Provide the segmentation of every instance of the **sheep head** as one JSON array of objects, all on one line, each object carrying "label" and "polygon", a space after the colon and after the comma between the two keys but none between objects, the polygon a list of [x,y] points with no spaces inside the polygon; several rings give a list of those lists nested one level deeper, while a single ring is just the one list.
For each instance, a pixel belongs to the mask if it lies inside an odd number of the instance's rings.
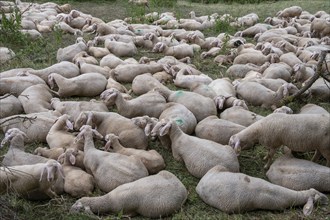
[{"label": "sheep head", "polygon": [[328,200],[327,196],[323,194],[312,188],[309,191],[311,194],[308,199],[306,203],[303,208],[303,213],[305,216],[309,216],[312,212],[314,207],[314,204],[318,202],[322,205],[326,205],[328,204]]},{"label": "sheep head", "polygon": [[225,96],[221,95],[220,95],[216,97],[215,96],[214,101],[219,110],[222,110],[223,109],[226,98]]},{"label": "sheep head", "polygon": [[91,210],[90,206],[84,205],[83,205],[82,201],[84,201],[84,199],[89,199],[86,197],[84,197],[80,199],[74,203],[70,209],[70,213],[76,213],[85,212],[85,213],[90,215],[94,215],[94,214]]},{"label": "sheep head", "polygon": [[22,131],[17,128],[12,128],[8,130],[5,135],[4,139],[1,141],[0,148],[2,148],[6,143],[11,142],[11,141],[14,137],[22,139],[23,143],[25,138],[27,139],[28,138],[26,134]]},{"label": "sheep head", "polygon": [[48,182],[52,182],[56,180],[58,177],[59,174],[63,179],[65,178],[64,174],[63,169],[60,163],[54,160],[50,159],[50,160],[46,162],[42,170],[39,181],[41,182],[43,179],[44,173],[46,174],[47,178],[46,178]]},{"label": "sheep head", "polygon": [[76,137],[75,142],[78,142],[83,139],[87,136],[91,136],[97,138],[101,140],[103,139],[103,135],[99,133],[96,129],[91,129],[93,128],[89,125],[84,125],[80,128],[80,132]]},{"label": "sheep head", "polygon": [[163,119],[156,123],[156,124],[152,130],[151,133],[152,136],[158,136],[156,135],[162,136],[167,135],[169,131],[171,126],[172,126],[172,122],[169,120]]},{"label": "sheep head", "polygon": [[110,88],[112,89],[108,89],[102,92],[100,95],[101,100],[102,100],[108,105],[113,105],[113,101],[114,103],[116,99],[120,92],[116,89],[114,88]]},{"label": "sheep head", "polygon": [[239,156],[242,148],[241,147],[241,142],[239,138],[235,135],[234,135],[230,137],[229,142],[229,146],[231,146],[234,150],[237,156]]},{"label": "sheep head", "polygon": [[152,52],[160,52],[160,53],[164,51],[166,47],[167,46],[163,43],[161,42],[157,42],[159,43],[156,43],[152,50]]},{"label": "sheep head", "polygon": [[118,141],[119,139],[119,137],[114,134],[110,133],[111,134],[107,134],[104,139],[105,139],[106,143],[104,147],[104,150],[110,152],[115,152],[115,150],[113,146],[114,141]]}]

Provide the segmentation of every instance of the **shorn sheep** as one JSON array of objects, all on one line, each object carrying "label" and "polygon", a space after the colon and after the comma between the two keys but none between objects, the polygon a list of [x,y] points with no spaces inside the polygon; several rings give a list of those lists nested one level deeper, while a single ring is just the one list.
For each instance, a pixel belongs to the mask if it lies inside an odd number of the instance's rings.
[{"label": "shorn sheep", "polygon": [[37,200],[53,198],[57,196],[53,189],[55,183],[60,175],[64,179],[64,175],[61,164],[54,160],[50,160],[44,163],[40,163],[29,165],[21,165],[4,167],[0,167],[0,194],[10,191],[16,193],[24,198],[31,200]]},{"label": "shorn sheep", "polygon": [[242,148],[243,150],[247,144],[254,144],[259,143],[268,149],[268,155],[263,159],[269,159],[265,166],[266,170],[270,165],[277,148],[281,147],[283,145],[294,151],[304,152],[316,150],[315,154],[311,161],[315,161],[319,159],[321,155],[326,158],[328,167],[330,167],[330,120],[330,116],[323,114],[293,114],[273,113],[249,126],[240,132],[232,136],[229,141],[229,145],[233,147],[238,154]]},{"label": "shorn sheep", "polygon": [[150,218],[160,218],[168,216],[174,213],[180,209],[186,200],[188,192],[185,187],[175,175],[167,171],[160,171],[157,175],[153,175],[139,179],[133,182],[124,184],[118,187],[109,193],[98,197],[84,197],[76,201],[69,211],[74,213],[81,212],[86,212],[90,214],[95,213],[95,214],[116,213],[121,212],[126,215],[133,216],[138,214]]},{"label": "shorn sheep", "polygon": [[80,130],[80,132],[77,137],[84,139],[84,151],[85,155],[84,160],[84,164],[87,172],[93,175],[97,187],[106,193],[111,191],[120,185],[137,180],[148,175],[148,172],[141,160],[134,156],[129,156],[123,155],[116,153],[111,153],[103,151],[96,149],[93,140],[93,136],[103,136],[95,130],[94,130],[88,125],[84,125]]},{"label": "shorn sheep", "polygon": [[305,190],[313,188],[321,192],[330,192],[330,167],[323,166],[307,160],[294,158],[290,151],[287,151],[286,154],[276,159],[272,164],[266,174],[268,179],[273,183],[290,189],[297,190]]},{"label": "shorn sheep", "polygon": [[319,201],[322,206],[328,204],[328,197],[314,189],[311,189],[303,191],[296,191],[270,183],[262,179],[249,176],[242,173],[234,173],[230,172],[225,168],[219,165],[214,167],[205,174],[196,187],[196,191],[203,201],[208,204],[227,213],[240,213],[257,209],[278,210],[283,210],[295,206],[304,205],[303,212],[306,215],[310,215],[313,209],[313,204]]},{"label": "shorn sheep", "polygon": [[210,169],[214,166],[220,164],[226,167],[230,170],[234,172],[239,172],[239,163],[234,151],[230,147],[226,145],[222,145],[215,142],[188,135],[183,132],[180,128],[176,121],[168,120],[164,119],[157,123],[161,123],[161,126],[155,126],[151,133],[156,133],[161,136],[169,134],[171,140],[171,144],[172,152],[174,159],[178,161],[183,161],[189,173],[198,178],[200,178]]}]

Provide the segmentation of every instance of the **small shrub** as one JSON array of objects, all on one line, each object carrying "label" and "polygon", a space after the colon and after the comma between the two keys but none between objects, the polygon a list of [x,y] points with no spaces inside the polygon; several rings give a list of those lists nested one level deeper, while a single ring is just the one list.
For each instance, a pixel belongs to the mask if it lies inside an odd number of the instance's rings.
[{"label": "small shrub", "polygon": [[21,17],[22,15],[20,11],[16,6],[13,11],[13,14],[12,12],[8,18],[4,12],[5,11],[1,11],[0,35],[0,42],[6,42],[10,44],[24,44],[26,40],[26,36],[20,32],[21,26]]}]

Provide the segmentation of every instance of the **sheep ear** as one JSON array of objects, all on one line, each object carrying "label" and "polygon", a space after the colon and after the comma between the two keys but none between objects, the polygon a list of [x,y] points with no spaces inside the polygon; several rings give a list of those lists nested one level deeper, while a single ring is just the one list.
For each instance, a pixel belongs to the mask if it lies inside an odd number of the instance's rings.
[{"label": "sheep ear", "polygon": [[221,109],[222,111],[225,101],[226,98],[223,96],[217,96],[214,100],[216,105],[220,111]]},{"label": "sheep ear", "polygon": [[303,213],[305,216],[309,216],[312,212],[314,207],[314,201],[313,197],[309,197],[307,202],[304,206],[303,209]]},{"label": "sheep ear", "polygon": [[74,165],[75,165],[76,159],[74,155],[72,153],[69,158],[71,164]]},{"label": "sheep ear", "polygon": [[56,162],[56,166],[57,170],[62,178],[65,179],[65,177],[62,165],[60,163]]},{"label": "sheep ear", "polygon": [[96,137],[100,139],[103,139],[103,135],[99,133],[96,129],[92,129],[92,130],[94,137]]},{"label": "sheep ear", "polygon": [[65,153],[63,153],[58,157],[57,161],[61,162],[65,156]]},{"label": "sheep ear", "polygon": [[110,151],[111,149],[111,140],[107,141],[104,147],[105,152],[106,151]]},{"label": "sheep ear", "polygon": [[47,172],[47,165],[44,165],[44,166],[41,173],[40,177],[39,182],[41,182],[45,171]]},{"label": "sheep ear", "polygon": [[73,130],[73,125],[70,121],[70,120],[67,119],[66,121],[66,125],[69,130]]},{"label": "sheep ear", "polygon": [[235,144],[234,148],[235,152],[237,155],[237,157],[240,153],[241,149],[240,143],[240,140],[238,139]]},{"label": "sheep ear", "polygon": [[150,136],[152,128],[151,130],[151,123],[147,123],[146,128],[145,126],[144,132],[146,136]]},{"label": "sheep ear", "polygon": [[167,122],[169,123],[165,124],[165,126],[164,126],[160,129],[159,134],[160,136],[164,136],[164,135],[168,134],[172,124],[170,123],[172,122]]},{"label": "sheep ear", "polygon": [[289,93],[288,89],[288,85],[290,84],[286,84],[282,85],[283,87],[283,97],[289,96],[288,95]]}]

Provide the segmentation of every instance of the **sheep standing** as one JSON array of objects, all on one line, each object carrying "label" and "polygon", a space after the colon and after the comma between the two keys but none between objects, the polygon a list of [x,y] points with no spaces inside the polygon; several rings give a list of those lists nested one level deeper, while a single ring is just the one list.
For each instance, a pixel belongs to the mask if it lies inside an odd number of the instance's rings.
[{"label": "sheep standing", "polygon": [[79,212],[85,212],[98,214],[111,213],[118,213],[122,210],[125,215],[133,216],[139,214],[145,217],[152,218],[162,218],[172,214],[176,211],[180,209],[186,200],[187,196],[187,191],[185,187],[175,175],[167,171],[160,171],[158,174],[142,178],[133,182],[124,184],[118,187],[109,193],[105,195],[97,197],[84,197],[76,201],[69,211],[74,213]]},{"label": "sheep standing", "polygon": [[256,122],[230,138],[229,145],[233,147],[237,153],[248,144],[252,144],[259,143],[267,148],[268,148],[268,155],[264,158],[268,160],[264,168],[269,168],[272,161],[272,158],[275,153],[276,149],[283,145],[284,145],[294,151],[303,152],[317,150],[312,160],[316,161],[321,155],[326,158],[328,167],[330,167],[330,132],[329,134],[330,126],[330,116],[321,114],[292,114],[274,113]]},{"label": "sheep standing", "polygon": [[84,139],[84,151],[85,155],[84,160],[84,164],[87,172],[93,175],[97,187],[105,192],[109,192],[122,184],[134,181],[148,175],[148,171],[141,161],[141,160],[134,156],[128,156],[115,153],[111,153],[103,151],[96,149],[94,143],[93,139],[93,135],[98,136],[103,136],[95,130],[92,130],[91,126],[85,124],[80,130],[80,132],[77,137]]},{"label": "sheep standing", "polygon": [[313,203],[320,201],[321,205],[326,205],[328,202],[328,197],[314,189],[311,189],[303,191],[296,191],[270,183],[262,179],[253,177],[240,173],[234,173],[230,172],[225,168],[221,166],[215,166],[205,174],[196,187],[196,191],[203,201],[210,205],[227,213],[240,213],[257,209],[278,210],[282,210],[294,206],[305,205],[303,209],[304,214],[307,215],[311,214],[313,207]]},{"label": "sheep standing", "polygon": [[200,178],[210,169],[217,164],[221,164],[226,167],[230,170],[234,172],[239,172],[239,165],[237,157],[234,152],[230,147],[226,145],[222,145],[215,142],[204,139],[199,138],[185,134],[180,128],[175,121],[167,120],[160,120],[161,126],[157,126],[152,130],[152,134],[156,133],[162,136],[166,134],[169,134],[171,141],[171,147],[173,156],[175,160],[184,162],[187,169],[189,173],[198,178]]}]

